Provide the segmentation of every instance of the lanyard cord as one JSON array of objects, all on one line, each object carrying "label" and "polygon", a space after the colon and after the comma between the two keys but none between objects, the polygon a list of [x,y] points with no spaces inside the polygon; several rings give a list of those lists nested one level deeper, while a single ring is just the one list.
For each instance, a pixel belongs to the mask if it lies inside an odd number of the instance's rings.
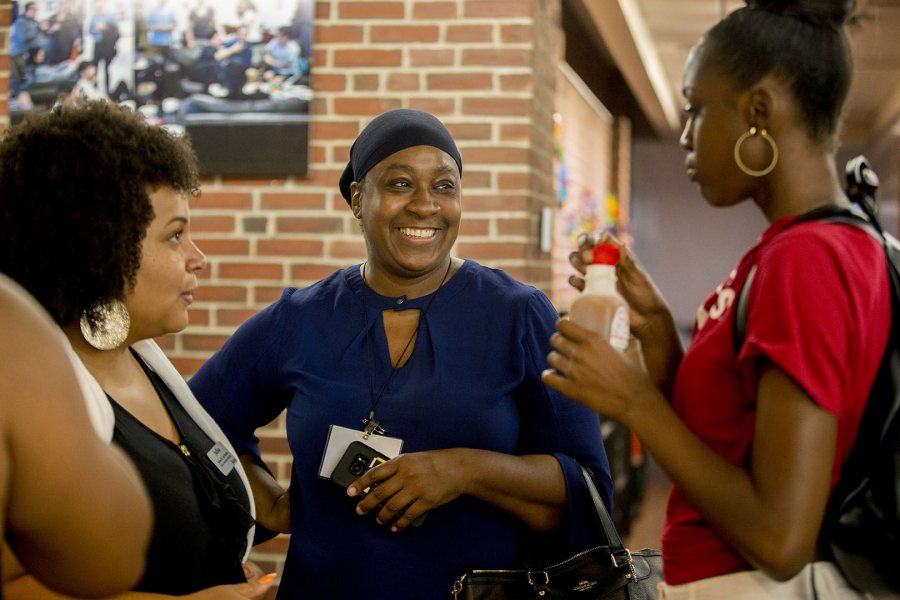
[{"label": "lanyard cord", "polygon": [[[375,391],[373,370],[374,360],[374,353],[368,321],[367,306],[363,305],[368,355],[368,374],[370,393],[372,400],[368,417],[363,419],[363,423],[366,425],[364,439],[373,433],[383,434],[384,430],[374,418],[376,408],[409,348],[418,333],[419,328],[436,296],[446,281],[452,266],[452,259],[450,259],[447,269],[440,284],[421,311],[418,324],[405,345],[395,364],[391,364],[391,371],[376,395]],[[364,263],[362,267],[362,275],[363,283],[366,284]]]}]

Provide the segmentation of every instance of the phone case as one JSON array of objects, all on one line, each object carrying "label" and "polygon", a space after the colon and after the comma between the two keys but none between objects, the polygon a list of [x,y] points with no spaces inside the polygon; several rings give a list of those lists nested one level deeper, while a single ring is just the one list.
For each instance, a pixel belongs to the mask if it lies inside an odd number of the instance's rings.
[{"label": "phone case", "polygon": [[[354,441],[348,447],[336,466],[330,477],[337,485],[345,488],[371,468],[382,462],[386,462],[388,457],[360,441]],[[367,494],[369,489],[365,489],[361,495]]]}]

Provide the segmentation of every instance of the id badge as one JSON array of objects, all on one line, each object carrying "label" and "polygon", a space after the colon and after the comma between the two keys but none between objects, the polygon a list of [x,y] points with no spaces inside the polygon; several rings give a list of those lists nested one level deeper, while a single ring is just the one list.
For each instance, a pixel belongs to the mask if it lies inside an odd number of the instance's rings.
[{"label": "id badge", "polygon": [[370,435],[365,439],[363,430],[356,430],[333,424],[330,428],[318,474],[320,478],[329,479],[333,471],[351,443],[355,441],[363,442],[391,459],[397,456],[401,453],[403,443],[402,439],[378,435]]}]

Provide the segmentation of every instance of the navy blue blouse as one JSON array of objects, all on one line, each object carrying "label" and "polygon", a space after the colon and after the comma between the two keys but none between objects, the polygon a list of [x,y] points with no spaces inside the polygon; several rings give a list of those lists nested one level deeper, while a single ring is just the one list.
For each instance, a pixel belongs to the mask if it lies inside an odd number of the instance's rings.
[{"label": "navy blue blouse", "polygon": [[[306,289],[287,288],[281,299],[246,322],[189,382],[194,393],[223,429],[239,453],[259,453],[255,430],[287,411],[286,429],[294,460],[291,487],[292,535],[278,598],[383,598],[419,600],[448,597],[455,578],[472,568],[513,568],[522,566],[525,527],[509,514],[467,495],[432,510],[422,526],[395,533],[354,512],[356,501],[332,482],[317,476],[330,425],[359,429],[371,406],[370,369],[376,391],[390,374],[390,357],[381,313],[386,309],[423,309],[431,298],[381,297],[363,282],[358,265],[337,272]],[[591,544],[591,501],[580,474],[579,463],[591,469],[609,506],[612,486],[597,414],[545,387],[540,379],[557,315],[545,294],[500,272],[467,260],[438,292],[421,321],[412,356],[393,376],[375,412],[389,436],[403,438],[403,453],[463,446],[516,455],[541,453],[555,455],[564,470],[569,497],[568,543],[577,548]]]}]

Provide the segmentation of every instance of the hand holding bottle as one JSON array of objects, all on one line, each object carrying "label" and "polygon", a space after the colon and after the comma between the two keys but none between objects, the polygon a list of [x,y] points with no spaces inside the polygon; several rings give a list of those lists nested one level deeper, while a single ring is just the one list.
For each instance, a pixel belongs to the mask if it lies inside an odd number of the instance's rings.
[{"label": "hand holding bottle", "polygon": [[[603,233],[595,243],[591,236],[583,233],[578,239],[578,249],[570,254],[569,261],[581,274],[585,274],[587,266],[592,263],[594,247],[601,244],[612,244],[618,247],[620,255],[616,267],[617,289],[630,308],[629,319],[631,332],[645,344],[652,341],[653,328],[651,322],[660,318],[664,320],[671,319],[670,311],[661,293],[645,270],[625,244],[610,233]],[[584,289],[584,278],[574,275],[569,278],[570,284],[580,290]]]}]

